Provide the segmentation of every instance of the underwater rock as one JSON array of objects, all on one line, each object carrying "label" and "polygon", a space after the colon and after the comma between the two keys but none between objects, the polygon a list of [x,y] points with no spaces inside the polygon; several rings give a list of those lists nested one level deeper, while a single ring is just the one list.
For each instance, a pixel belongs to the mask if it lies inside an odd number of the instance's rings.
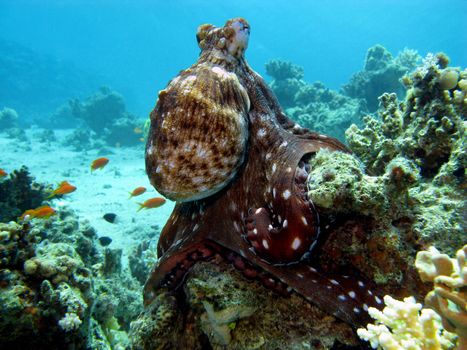
[{"label": "underwater rock", "polygon": [[23,212],[30,209],[39,207],[47,197],[45,185],[34,182],[34,178],[30,174],[27,167],[23,166],[21,169],[12,171],[7,179],[6,177],[0,184],[0,222],[6,222],[17,219]]},{"label": "underwater rock", "polygon": [[103,217],[106,221],[110,223],[114,223],[116,219],[117,215],[113,213],[107,213],[103,215]]},{"label": "underwater rock", "polygon": [[380,45],[376,45],[368,49],[363,71],[357,73],[352,76],[349,83],[345,84],[342,88],[342,92],[346,95],[353,98],[360,98],[364,99],[370,112],[376,111],[378,107],[378,97],[385,92],[395,92],[401,99],[405,94],[405,90],[403,85],[400,80],[404,75],[409,73],[414,70],[421,58],[415,50],[405,49],[394,59],[392,55],[387,49]]}]

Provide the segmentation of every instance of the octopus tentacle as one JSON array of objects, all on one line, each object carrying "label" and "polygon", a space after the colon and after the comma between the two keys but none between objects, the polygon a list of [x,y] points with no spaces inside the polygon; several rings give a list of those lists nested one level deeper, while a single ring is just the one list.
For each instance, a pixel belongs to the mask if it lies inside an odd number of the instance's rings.
[{"label": "octopus tentacle", "polygon": [[158,245],[159,261],[154,267],[145,285],[144,298],[146,305],[153,300],[158,289],[165,287],[177,289],[194,263],[219,256],[231,263],[249,279],[259,279],[264,285],[281,293],[296,292],[325,311],[353,325],[361,325],[368,321],[367,310],[369,306],[379,306],[381,301],[366,281],[329,275],[309,265],[304,257],[321,237],[318,211],[307,198],[304,186],[309,168],[306,161],[321,149],[348,152],[347,148],[337,140],[302,128],[287,118],[281,109],[277,100],[263,79],[249,67],[244,57],[250,29],[244,19],[233,19],[220,28],[209,25],[200,26],[197,37],[201,52],[197,62],[174,79],[159,96],[159,100],[151,116],[151,125],[146,152],[147,173],[155,187],[162,193],[178,202],[161,234]]}]

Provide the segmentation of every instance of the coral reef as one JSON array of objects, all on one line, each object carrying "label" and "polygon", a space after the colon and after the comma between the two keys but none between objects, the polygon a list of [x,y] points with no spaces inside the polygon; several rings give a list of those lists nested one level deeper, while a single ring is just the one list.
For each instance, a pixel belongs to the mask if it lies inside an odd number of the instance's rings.
[{"label": "coral reef", "polygon": [[8,222],[17,218],[26,210],[40,206],[46,197],[46,189],[44,185],[34,182],[34,178],[30,176],[28,169],[24,165],[21,169],[13,171],[8,178],[0,182],[0,222]]},{"label": "coral reef", "polygon": [[361,98],[365,100],[369,111],[374,112],[378,107],[378,97],[385,92],[391,92],[395,93],[400,97],[404,97],[405,91],[404,87],[399,80],[406,74],[412,71],[420,61],[420,57],[417,52],[406,48],[394,59],[392,55],[387,49],[380,45],[376,45],[368,49],[363,70],[353,75],[348,83],[342,87],[342,92],[346,95],[353,98]]},{"label": "coral reef", "polygon": [[0,130],[2,130],[12,128],[17,126],[18,115],[16,111],[14,109],[10,108],[3,108],[0,112]]},{"label": "coral reef", "polygon": [[358,123],[361,116],[368,112],[365,105],[364,100],[349,97],[325,87],[324,83],[318,82],[310,84],[302,80],[303,76],[303,68],[288,62],[277,60],[272,60],[266,64],[266,73],[274,78],[270,85],[288,116],[303,127],[322,132],[342,140],[344,139],[343,131],[353,123]]},{"label": "coral reef", "polygon": [[433,309],[441,316],[443,328],[458,335],[458,349],[465,349],[467,346],[467,244],[462,249],[458,250],[454,259],[445,254],[441,254],[436,248],[431,247],[426,251],[422,251],[417,254],[415,264],[423,282],[430,282],[434,284],[434,289],[425,296],[425,305]]},{"label": "coral reef", "polygon": [[358,335],[363,339],[369,341],[372,347],[384,350],[403,350],[407,349],[418,350],[431,350],[452,349],[454,345],[453,341],[455,337],[451,333],[444,331],[438,314],[432,310],[428,309],[422,309],[421,303],[416,303],[414,297],[408,297],[401,301],[396,300],[389,296],[385,296],[384,301],[386,306],[384,310],[380,311],[374,308],[370,308],[369,313],[376,320],[375,324],[368,324],[367,329],[358,329]]},{"label": "coral reef", "polygon": [[1,276],[0,301],[0,310],[2,317],[0,323],[0,344],[6,348],[30,347],[36,349],[63,348],[122,349],[128,348],[129,342],[127,334],[131,319],[135,318],[142,308],[141,285],[130,276],[128,271],[121,268],[121,251],[100,248],[95,230],[85,221],[79,221],[71,211],[62,207],[56,215],[48,220],[19,224],[12,222],[8,224],[0,224],[0,272]]},{"label": "coral reef", "polygon": [[363,339],[369,341],[372,347],[385,350],[396,350],[411,349],[418,350],[431,349],[435,350],[448,349],[465,349],[467,344],[467,244],[456,253],[456,259],[452,259],[448,255],[440,253],[434,246],[425,251],[419,251],[416,256],[415,265],[423,282],[430,282],[434,284],[434,289],[425,296],[425,308],[412,297],[405,298],[404,301],[398,301],[388,295],[384,297],[386,307],[382,312],[373,308],[369,308],[370,315],[376,320],[375,324],[368,324],[366,329],[358,329],[358,335]]},{"label": "coral reef", "polygon": [[[446,68],[447,58],[443,55],[439,55],[434,59],[430,57],[411,75],[403,79],[408,87],[406,101],[399,103],[395,94],[383,94],[380,99],[381,107],[377,117],[368,116],[364,118],[365,127],[361,129],[353,124],[346,132],[348,142],[355,155],[363,161],[362,167],[373,176],[373,181],[381,181],[380,177],[386,178],[391,177],[398,181],[410,181],[414,183],[407,191],[406,206],[399,206],[406,215],[398,215],[395,219],[402,219],[411,225],[412,236],[422,244],[429,245],[434,243],[445,252],[452,253],[453,247],[463,244],[466,225],[466,219],[462,214],[465,210],[465,170],[467,162],[467,153],[465,137],[465,119],[467,104],[465,98],[466,91],[462,87],[467,75],[467,71],[461,71],[457,68]],[[451,90],[443,90],[440,80],[446,70],[457,72],[458,82]],[[391,166],[399,160],[403,160],[406,166]]]},{"label": "coral reef", "polygon": [[142,127],[143,123],[137,120],[135,116],[127,112],[123,98],[120,94],[107,87],[101,87],[99,91],[82,102],[77,99],[69,101],[72,116],[81,121],[108,144],[114,146],[125,146],[137,144],[141,136],[135,132],[135,128]]}]

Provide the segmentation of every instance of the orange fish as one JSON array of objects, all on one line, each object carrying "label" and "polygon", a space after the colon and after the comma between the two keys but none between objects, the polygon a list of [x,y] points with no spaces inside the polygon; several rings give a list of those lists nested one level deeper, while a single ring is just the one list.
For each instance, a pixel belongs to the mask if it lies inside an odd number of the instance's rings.
[{"label": "orange fish", "polygon": [[130,195],[129,199],[130,198],[131,198],[135,196],[138,196],[146,192],[146,188],[144,187],[138,187],[133,190],[133,191],[129,193]]},{"label": "orange fish", "polygon": [[2,169],[0,169],[0,178],[2,178],[8,175],[8,173]]},{"label": "orange fish", "polygon": [[75,191],[76,189],[77,188],[66,181],[62,181],[59,185],[47,198],[51,198],[56,196],[59,195],[63,195],[68,194]]},{"label": "orange fish", "polygon": [[91,165],[91,173],[93,170],[100,169],[101,169],[107,165],[109,161],[109,159],[104,157],[102,157],[94,160]]},{"label": "orange fish", "polygon": [[32,218],[41,218],[46,219],[55,214],[56,212],[54,209],[49,206],[45,205],[44,205],[34,209],[27,210],[21,215],[20,219],[24,219],[26,216],[30,216]]},{"label": "orange fish", "polygon": [[166,201],[164,198],[158,197],[154,197],[156,198],[151,198],[147,200],[143,203],[138,203],[140,206],[141,207],[137,210],[139,211],[144,208],[144,209],[148,209],[157,208],[163,205]]}]

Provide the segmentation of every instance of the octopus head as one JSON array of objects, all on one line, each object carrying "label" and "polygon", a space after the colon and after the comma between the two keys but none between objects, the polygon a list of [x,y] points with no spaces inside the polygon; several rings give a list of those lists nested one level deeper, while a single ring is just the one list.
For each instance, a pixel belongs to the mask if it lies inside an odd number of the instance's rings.
[{"label": "octopus head", "polygon": [[218,49],[234,57],[238,58],[242,57],[248,45],[250,31],[250,27],[247,21],[242,18],[235,18],[227,21],[223,28],[218,28],[210,24],[205,24],[198,27],[197,37],[198,45],[202,50],[211,49]]}]

